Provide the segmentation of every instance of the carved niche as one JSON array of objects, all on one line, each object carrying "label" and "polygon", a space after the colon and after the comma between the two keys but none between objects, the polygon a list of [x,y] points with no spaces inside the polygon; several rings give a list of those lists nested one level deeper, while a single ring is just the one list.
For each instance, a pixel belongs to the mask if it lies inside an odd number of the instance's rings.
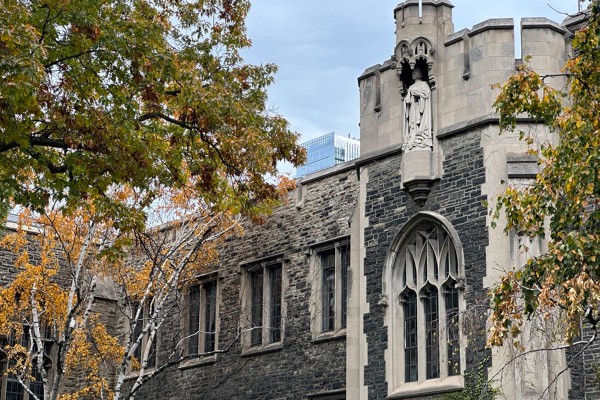
[{"label": "carved niche", "polygon": [[435,50],[428,40],[420,37],[410,42],[403,40],[397,44],[393,58],[396,63],[397,74],[402,84],[400,89],[402,97],[406,96],[407,91],[412,83],[412,71],[416,68],[422,71],[423,80],[427,81],[431,89],[435,89],[435,77],[432,69],[434,61]]}]

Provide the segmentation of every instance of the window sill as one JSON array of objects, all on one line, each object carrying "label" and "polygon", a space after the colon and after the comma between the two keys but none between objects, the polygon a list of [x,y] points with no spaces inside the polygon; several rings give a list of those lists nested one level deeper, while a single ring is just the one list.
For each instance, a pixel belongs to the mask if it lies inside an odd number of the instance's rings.
[{"label": "window sill", "polygon": [[436,394],[445,392],[458,391],[464,389],[464,380],[462,375],[445,377],[444,379],[433,379],[417,382],[406,383],[402,384],[386,397],[386,399],[391,399],[410,398],[417,396]]},{"label": "window sill", "polygon": [[344,328],[336,332],[325,332],[320,334],[314,338],[312,339],[312,343],[315,344],[346,339],[346,329]]},{"label": "window sill", "polygon": [[215,364],[217,360],[217,354],[206,356],[200,356],[196,358],[192,358],[181,362],[178,367],[179,370],[183,370],[196,367]]},{"label": "window sill", "polygon": [[283,342],[274,342],[276,343],[271,343],[264,346],[256,346],[248,348],[242,351],[241,357],[247,357],[281,351],[283,347]]}]

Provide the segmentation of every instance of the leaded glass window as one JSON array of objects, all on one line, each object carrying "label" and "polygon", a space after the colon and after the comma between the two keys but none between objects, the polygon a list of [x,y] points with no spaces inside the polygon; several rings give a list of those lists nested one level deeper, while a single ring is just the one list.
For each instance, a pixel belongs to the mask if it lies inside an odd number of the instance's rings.
[{"label": "leaded glass window", "polygon": [[273,258],[258,263],[254,263],[248,266],[246,272],[246,281],[249,286],[249,294],[244,301],[246,310],[245,317],[249,318],[250,337],[245,339],[246,347],[261,346],[282,341],[283,321],[283,266],[280,258]]},{"label": "leaded glass window", "polygon": [[216,348],[217,316],[217,281],[213,279],[202,281],[189,289],[188,296],[188,322],[187,326],[188,354],[209,353],[214,352]]},{"label": "leaded glass window", "polygon": [[395,373],[401,373],[401,382],[417,382],[425,380],[442,378],[461,374],[459,301],[461,295],[456,283],[460,281],[458,259],[454,243],[445,228],[433,221],[427,221],[419,225],[405,236],[405,240],[401,243],[394,263],[392,275],[394,280],[395,296],[400,307],[398,314],[401,320],[397,327],[401,329],[402,347],[401,370]]}]

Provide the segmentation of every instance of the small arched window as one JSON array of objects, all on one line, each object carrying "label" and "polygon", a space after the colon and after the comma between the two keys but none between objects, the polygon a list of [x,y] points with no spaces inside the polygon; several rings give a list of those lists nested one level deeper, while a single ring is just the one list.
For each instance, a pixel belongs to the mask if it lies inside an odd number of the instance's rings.
[{"label": "small arched window", "polygon": [[432,218],[424,218],[417,222],[413,222],[402,236],[393,252],[393,259],[389,259],[391,268],[386,279],[390,307],[388,324],[391,343],[389,347],[391,363],[391,375],[389,380],[391,392],[402,391],[417,385],[423,389],[434,386],[439,390],[439,386],[447,384],[449,389],[458,388],[463,385],[461,372],[464,367],[464,358],[461,354],[460,314],[461,310],[463,281],[462,270],[462,256],[456,247],[455,241],[445,226]]}]

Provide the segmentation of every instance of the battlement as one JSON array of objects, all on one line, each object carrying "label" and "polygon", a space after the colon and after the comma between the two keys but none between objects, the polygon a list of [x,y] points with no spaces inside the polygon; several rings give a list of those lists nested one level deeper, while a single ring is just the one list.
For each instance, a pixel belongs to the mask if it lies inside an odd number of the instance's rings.
[{"label": "battlement", "polygon": [[[470,121],[493,116],[493,103],[498,93],[491,85],[505,82],[526,55],[531,56],[530,65],[541,74],[560,70],[567,58],[570,48],[569,30],[556,22],[543,18],[523,18],[520,24],[520,57],[515,58],[515,25],[512,18],[490,19],[477,24],[470,29],[465,29],[455,32],[452,20],[452,4],[448,1],[423,0],[420,8],[418,0],[408,0],[398,5],[394,11],[396,23],[396,45],[390,60],[367,69],[358,79],[361,96],[361,150],[363,154],[399,144],[402,139],[402,103],[407,86],[411,83],[410,71],[416,68],[422,70],[432,90],[433,122],[434,136],[439,132],[447,132]],[[564,86],[564,77],[546,81],[558,87]]]}]

